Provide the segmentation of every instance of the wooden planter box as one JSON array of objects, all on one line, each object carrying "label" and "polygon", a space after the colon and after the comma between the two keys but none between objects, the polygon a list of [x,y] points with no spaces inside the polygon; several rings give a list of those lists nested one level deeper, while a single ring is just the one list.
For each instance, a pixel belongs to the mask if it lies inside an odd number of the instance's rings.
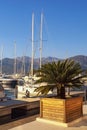
[{"label": "wooden planter box", "polygon": [[76,97],[68,99],[63,99],[47,98],[42,98],[40,101],[40,118],[43,118],[51,120],[60,122],[65,123],[67,123],[79,118],[82,116],[83,116],[83,112],[82,108],[83,104],[83,98],[81,97]]}]

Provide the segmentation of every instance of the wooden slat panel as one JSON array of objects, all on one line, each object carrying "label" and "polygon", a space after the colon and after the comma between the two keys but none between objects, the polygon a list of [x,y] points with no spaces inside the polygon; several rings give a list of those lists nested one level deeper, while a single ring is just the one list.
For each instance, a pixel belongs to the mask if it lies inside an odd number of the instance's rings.
[{"label": "wooden slat panel", "polygon": [[82,97],[77,97],[79,98],[73,98],[64,100],[60,99],[46,98],[40,100],[40,117],[44,118],[58,121],[63,122],[69,122],[82,116],[82,99],[83,101]]},{"label": "wooden slat panel", "polygon": [[82,116],[82,97],[80,97],[76,98],[74,100],[74,98],[70,100],[72,101],[68,100],[66,102],[66,107],[67,105],[66,110],[66,121],[69,122],[74,120]]},{"label": "wooden slat panel", "polygon": [[0,111],[0,116],[8,115],[11,114],[11,109],[9,108],[1,110]]},{"label": "wooden slat panel", "polygon": [[48,98],[44,98],[46,99],[41,99],[41,103],[40,101],[41,107],[41,117],[48,119],[57,120],[58,121],[62,121],[63,123],[64,117],[64,100],[56,99],[49,99],[48,101]]},{"label": "wooden slat panel", "polygon": [[28,104],[27,105],[27,110],[30,110],[31,109],[40,107],[40,105],[39,101],[35,101],[37,102],[31,102]]}]

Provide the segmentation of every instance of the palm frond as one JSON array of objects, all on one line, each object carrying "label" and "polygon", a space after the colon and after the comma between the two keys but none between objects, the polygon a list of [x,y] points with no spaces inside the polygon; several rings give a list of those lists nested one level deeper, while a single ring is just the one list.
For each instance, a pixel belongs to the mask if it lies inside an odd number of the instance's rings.
[{"label": "palm frond", "polygon": [[43,82],[47,83],[47,86],[41,86],[34,91],[38,92],[39,94],[41,93],[46,94],[51,90],[53,90],[56,86],[57,90],[59,88],[60,90],[60,87],[79,87],[83,85],[82,78],[87,76],[83,73],[83,70],[82,70],[80,65],[77,63],[76,63],[72,60],[66,59],[65,61],[61,61],[49,63],[42,65],[41,69],[38,70],[40,79],[37,81],[35,82],[38,83],[43,83]]}]

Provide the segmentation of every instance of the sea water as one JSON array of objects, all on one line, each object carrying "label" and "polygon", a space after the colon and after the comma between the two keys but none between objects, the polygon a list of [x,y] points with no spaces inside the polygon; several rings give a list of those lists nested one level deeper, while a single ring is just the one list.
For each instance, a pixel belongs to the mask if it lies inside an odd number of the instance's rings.
[{"label": "sea water", "polygon": [[11,89],[13,88],[9,89],[11,88],[8,89],[4,89],[5,93],[5,94],[8,98],[15,99],[15,89]]}]

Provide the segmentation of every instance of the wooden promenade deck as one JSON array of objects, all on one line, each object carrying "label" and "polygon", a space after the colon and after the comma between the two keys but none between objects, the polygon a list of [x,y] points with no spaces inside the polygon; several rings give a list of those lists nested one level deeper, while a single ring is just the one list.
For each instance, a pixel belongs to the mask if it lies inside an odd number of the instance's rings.
[{"label": "wooden promenade deck", "polygon": [[36,115],[34,114],[39,114],[39,110],[40,104],[39,99],[35,98],[36,99],[32,98],[33,99],[28,98],[27,99],[23,99],[11,100],[0,102],[0,124],[7,123],[13,120],[20,118],[24,116],[26,117],[27,116]]}]

